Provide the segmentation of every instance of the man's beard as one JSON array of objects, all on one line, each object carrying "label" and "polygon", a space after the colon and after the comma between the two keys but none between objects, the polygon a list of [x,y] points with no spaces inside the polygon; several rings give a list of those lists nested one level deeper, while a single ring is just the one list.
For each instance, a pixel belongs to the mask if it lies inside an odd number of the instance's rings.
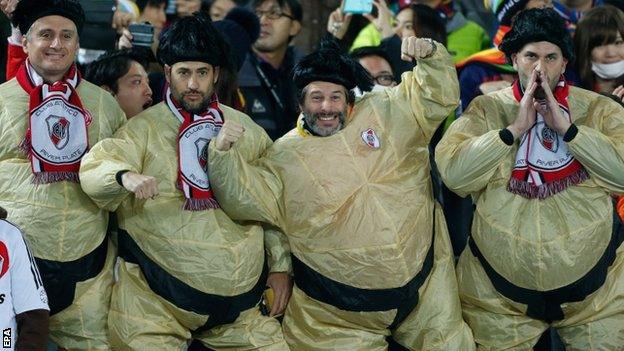
[{"label": "man's beard", "polygon": [[[303,111],[303,114],[305,122],[314,133],[318,135],[323,137],[330,136],[334,134],[343,129],[345,122],[345,112],[339,111],[340,112],[320,113],[310,113],[307,111]],[[320,117],[337,116],[338,116],[338,124],[334,127],[323,127],[318,125],[319,116]]]},{"label": "man's beard", "polygon": [[[175,99],[181,104],[184,110],[190,113],[199,115],[205,111],[209,106],[212,98],[208,95],[198,91],[185,91],[181,93],[176,92],[172,88],[172,94]],[[201,94],[202,98],[201,102],[195,103],[190,103],[184,100],[184,96],[190,93]]]}]

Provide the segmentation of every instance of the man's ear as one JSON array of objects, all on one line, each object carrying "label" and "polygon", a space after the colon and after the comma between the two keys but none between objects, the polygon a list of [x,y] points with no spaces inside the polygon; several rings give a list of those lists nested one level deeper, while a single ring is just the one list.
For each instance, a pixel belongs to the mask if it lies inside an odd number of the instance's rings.
[{"label": "man's ear", "polygon": [[214,70],[213,80],[213,84],[216,84],[218,82],[220,71],[220,67],[215,67]]},{"label": "man's ear", "polygon": [[564,56],[563,60],[562,71],[562,75],[565,72],[567,65],[569,61]]},{"label": "man's ear", "polygon": [[167,64],[165,64],[164,67],[164,71],[166,80],[169,85],[171,82],[171,66],[170,66]]},{"label": "man's ear", "polygon": [[289,32],[289,36],[292,37],[296,36],[301,30],[302,28],[302,26],[300,22],[296,20],[293,20],[291,23]]},{"label": "man's ear", "polygon": [[517,62],[517,53],[515,53],[511,55],[511,62],[513,67],[517,72],[518,67]]},{"label": "man's ear", "polygon": [[28,54],[27,46],[28,44],[27,36],[25,35],[23,35],[21,41],[22,49],[25,54]]}]

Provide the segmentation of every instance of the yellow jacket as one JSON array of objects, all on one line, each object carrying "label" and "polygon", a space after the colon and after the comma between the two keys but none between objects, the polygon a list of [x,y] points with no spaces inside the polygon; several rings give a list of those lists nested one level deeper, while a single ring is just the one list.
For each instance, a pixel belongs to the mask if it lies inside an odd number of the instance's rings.
[{"label": "yellow jacket", "polygon": [[[66,262],[75,260],[94,250],[104,240],[108,221],[108,213],[96,206],[82,190],[80,184],[65,181],[41,185],[32,184],[31,162],[17,147],[24,138],[28,124],[29,97],[16,80],[16,78],[0,85],[0,205],[9,211],[9,220],[22,228],[30,248],[36,257],[48,260]],[[126,120],[125,115],[113,97],[104,90],[83,79],[76,89],[84,106],[92,115],[94,119],[88,128],[88,137],[90,146],[105,138],[110,137]]]},{"label": "yellow jacket", "polygon": [[[264,238],[262,226],[256,223],[238,223],[233,221],[220,209],[194,212],[181,210],[185,199],[182,192],[176,188],[178,170],[177,139],[180,122],[171,112],[165,103],[160,103],[129,120],[112,138],[100,142],[84,157],[80,172],[83,188],[99,207],[112,211],[117,210],[119,227],[127,231],[147,256],[170,274],[192,287],[203,292],[223,296],[233,296],[249,291],[257,282],[262,271],[264,259],[263,242]],[[126,170],[157,178],[160,195],[154,199],[138,200],[115,180],[116,172]],[[257,158],[271,143],[266,133],[245,115],[229,107],[221,105],[226,120],[231,119],[244,125],[253,146],[246,150],[245,157],[250,159]],[[289,271],[289,255],[278,232],[270,231],[267,242],[270,254],[272,271]],[[216,176],[209,172],[210,182]]]},{"label": "yellow jacket", "polygon": [[472,235],[481,252],[496,271],[512,283],[524,288],[542,291],[555,289],[572,283],[587,273],[604,253],[612,233],[613,203],[609,193],[624,193],[624,110],[616,103],[607,98],[585,90],[571,87],[568,100],[573,122],[578,126],[578,134],[568,145],[569,150],[590,174],[590,179],[543,200],[529,199],[510,193],[506,189],[515,160],[518,143],[508,146],[499,138],[499,130],[508,126],[515,120],[519,107],[510,88],[475,99],[463,115],[450,128],[436,148],[436,161],[445,184],[461,196],[472,195],[476,208],[472,229]]},{"label": "yellow jacket", "polygon": [[[459,97],[456,73],[450,55],[438,44],[436,55],[420,61],[413,71],[405,73],[400,86],[378,93],[368,93],[356,101],[345,128],[330,137],[304,137],[295,129],[275,143],[257,163],[257,168],[246,163],[245,146],[249,144],[247,132],[228,152],[219,152],[210,144],[209,162],[213,177],[215,194],[224,208],[233,218],[266,221],[281,228],[288,237],[293,254],[317,272],[336,281],[356,287],[374,289],[402,287],[419,272],[432,239],[432,217],[434,205],[430,181],[428,143],[436,128],[457,105]],[[365,135],[370,128],[379,142],[378,147],[367,145]]]}]

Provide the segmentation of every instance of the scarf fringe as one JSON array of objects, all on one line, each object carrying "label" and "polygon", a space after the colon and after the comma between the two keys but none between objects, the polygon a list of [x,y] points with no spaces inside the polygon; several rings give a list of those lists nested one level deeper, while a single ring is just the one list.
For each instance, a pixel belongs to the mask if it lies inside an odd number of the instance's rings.
[{"label": "scarf fringe", "polygon": [[79,174],[75,172],[39,172],[33,174],[33,184],[39,185],[44,184],[48,184],[57,182],[66,181],[77,183],[79,183]]},{"label": "scarf fringe", "polygon": [[216,209],[221,208],[215,198],[203,199],[189,198],[184,201],[183,209],[187,211],[201,211],[211,209]]},{"label": "scarf fringe", "polygon": [[32,147],[31,141],[29,137],[25,137],[20,143],[18,146],[18,150],[24,154],[26,156],[30,156],[30,152]]},{"label": "scarf fringe", "polygon": [[568,187],[582,183],[590,177],[588,172],[583,168],[578,171],[562,179],[557,180],[537,186],[535,186],[527,182],[516,179],[512,177],[508,183],[507,190],[512,193],[530,199],[538,199],[542,200],[546,198],[562,191]]}]

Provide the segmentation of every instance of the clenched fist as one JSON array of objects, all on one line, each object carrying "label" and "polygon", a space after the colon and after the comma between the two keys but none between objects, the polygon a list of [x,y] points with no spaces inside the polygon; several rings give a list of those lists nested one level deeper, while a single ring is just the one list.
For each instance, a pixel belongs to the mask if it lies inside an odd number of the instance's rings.
[{"label": "clenched fist", "polygon": [[403,38],[401,48],[401,59],[405,61],[409,61],[421,59],[426,58],[430,56],[435,52],[436,48],[434,41],[428,38],[420,38],[414,36],[410,37]]},{"label": "clenched fist", "polygon": [[231,148],[232,144],[236,142],[244,133],[244,127],[240,124],[227,119],[223,125],[217,136],[215,141],[216,145],[215,146],[217,150],[222,151],[227,151]]},{"label": "clenched fist", "polygon": [[144,199],[153,198],[159,194],[157,183],[154,177],[144,175],[131,172],[127,172],[122,175],[121,179],[123,187],[129,191],[134,193],[137,199]]}]

